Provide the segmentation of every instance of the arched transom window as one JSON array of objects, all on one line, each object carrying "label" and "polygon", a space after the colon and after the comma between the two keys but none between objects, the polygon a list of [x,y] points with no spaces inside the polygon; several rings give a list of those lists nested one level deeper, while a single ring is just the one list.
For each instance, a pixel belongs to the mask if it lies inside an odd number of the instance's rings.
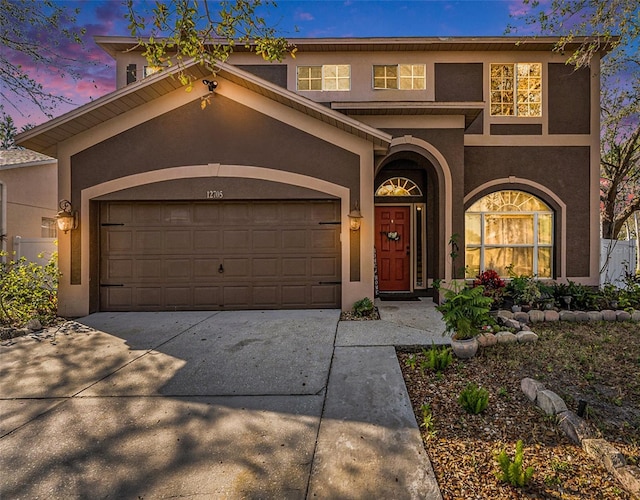
[{"label": "arched transom window", "polygon": [[376,192],[375,196],[421,196],[422,194],[420,189],[412,180],[402,177],[395,177],[387,180],[380,185]]},{"label": "arched transom window", "polygon": [[512,266],[513,272],[518,275],[535,275],[541,278],[552,278],[553,242],[553,212],[550,207],[538,198],[526,192],[511,190],[505,190],[489,194],[475,202],[465,213],[465,233],[467,277],[473,277],[484,270],[493,269],[503,277],[509,277],[508,267]]}]

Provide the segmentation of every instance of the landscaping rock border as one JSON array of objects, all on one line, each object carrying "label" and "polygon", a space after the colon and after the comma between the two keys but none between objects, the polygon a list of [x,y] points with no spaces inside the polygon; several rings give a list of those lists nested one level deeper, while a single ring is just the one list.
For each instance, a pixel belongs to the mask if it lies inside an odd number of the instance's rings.
[{"label": "landscaping rock border", "polygon": [[554,392],[546,389],[542,383],[531,378],[524,378],[521,382],[521,389],[528,399],[548,415],[556,416],[560,428],[573,442],[581,446],[588,455],[597,460],[611,473],[630,494],[633,498],[640,499],[640,467],[628,464],[623,454],[607,441],[598,437],[597,431],[586,421],[574,413],[568,410],[564,401]]},{"label": "landscaping rock border", "polygon": [[622,310],[582,311],[573,311],[565,310],[557,311],[552,309],[543,311],[535,309],[527,312],[520,311],[515,313],[502,309],[494,313],[495,317],[513,320],[519,323],[530,324],[545,322],[555,322],[559,321],[576,322],[605,321],[609,322],[622,321],[627,321],[640,322],[640,311],[636,310],[630,312]]}]

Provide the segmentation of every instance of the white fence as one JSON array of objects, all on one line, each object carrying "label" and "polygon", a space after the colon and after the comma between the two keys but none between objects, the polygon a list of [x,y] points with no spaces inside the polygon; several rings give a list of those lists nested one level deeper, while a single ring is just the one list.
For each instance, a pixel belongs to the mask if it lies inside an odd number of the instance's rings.
[{"label": "white fence", "polygon": [[624,286],[624,279],[625,273],[629,272],[633,273],[636,267],[636,240],[630,240],[624,241],[618,240],[601,239],[600,272],[600,284],[611,283],[621,288]]},{"label": "white fence", "polygon": [[10,253],[8,260],[17,260],[24,256],[29,262],[35,262],[42,265],[46,265],[50,259],[53,252],[57,251],[56,238],[23,238],[16,235],[13,239],[13,254]]}]

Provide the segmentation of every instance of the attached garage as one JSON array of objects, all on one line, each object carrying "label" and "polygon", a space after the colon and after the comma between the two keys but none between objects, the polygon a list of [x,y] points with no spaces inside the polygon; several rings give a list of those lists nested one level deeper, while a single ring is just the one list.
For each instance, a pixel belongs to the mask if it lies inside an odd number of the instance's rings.
[{"label": "attached garage", "polygon": [[113,201],[100,203],[100,311],[110,311],[333,308],[341,307],[341,285],[340,202],[335,200],[302,200],[296,201],[186,201],[179,202]]}]

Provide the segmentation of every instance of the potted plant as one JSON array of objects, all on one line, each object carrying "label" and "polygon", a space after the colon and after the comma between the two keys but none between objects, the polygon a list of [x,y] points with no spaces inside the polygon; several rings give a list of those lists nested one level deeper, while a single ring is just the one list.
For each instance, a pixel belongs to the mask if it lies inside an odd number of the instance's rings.
[{"label": "potted plant", "polygon": [[444,301],[435,308],[441,313],[446,328],[444,333],[451,335],[453,352],[460,358],[469,358],[474,356],[478,348],[477,336],[483,331],[483,326],[491,324],[492,320],[489,314],[492,302],[491,298],[483,295],[483,286],[472,287],[455,285],[451,288],[442,288]]}]

